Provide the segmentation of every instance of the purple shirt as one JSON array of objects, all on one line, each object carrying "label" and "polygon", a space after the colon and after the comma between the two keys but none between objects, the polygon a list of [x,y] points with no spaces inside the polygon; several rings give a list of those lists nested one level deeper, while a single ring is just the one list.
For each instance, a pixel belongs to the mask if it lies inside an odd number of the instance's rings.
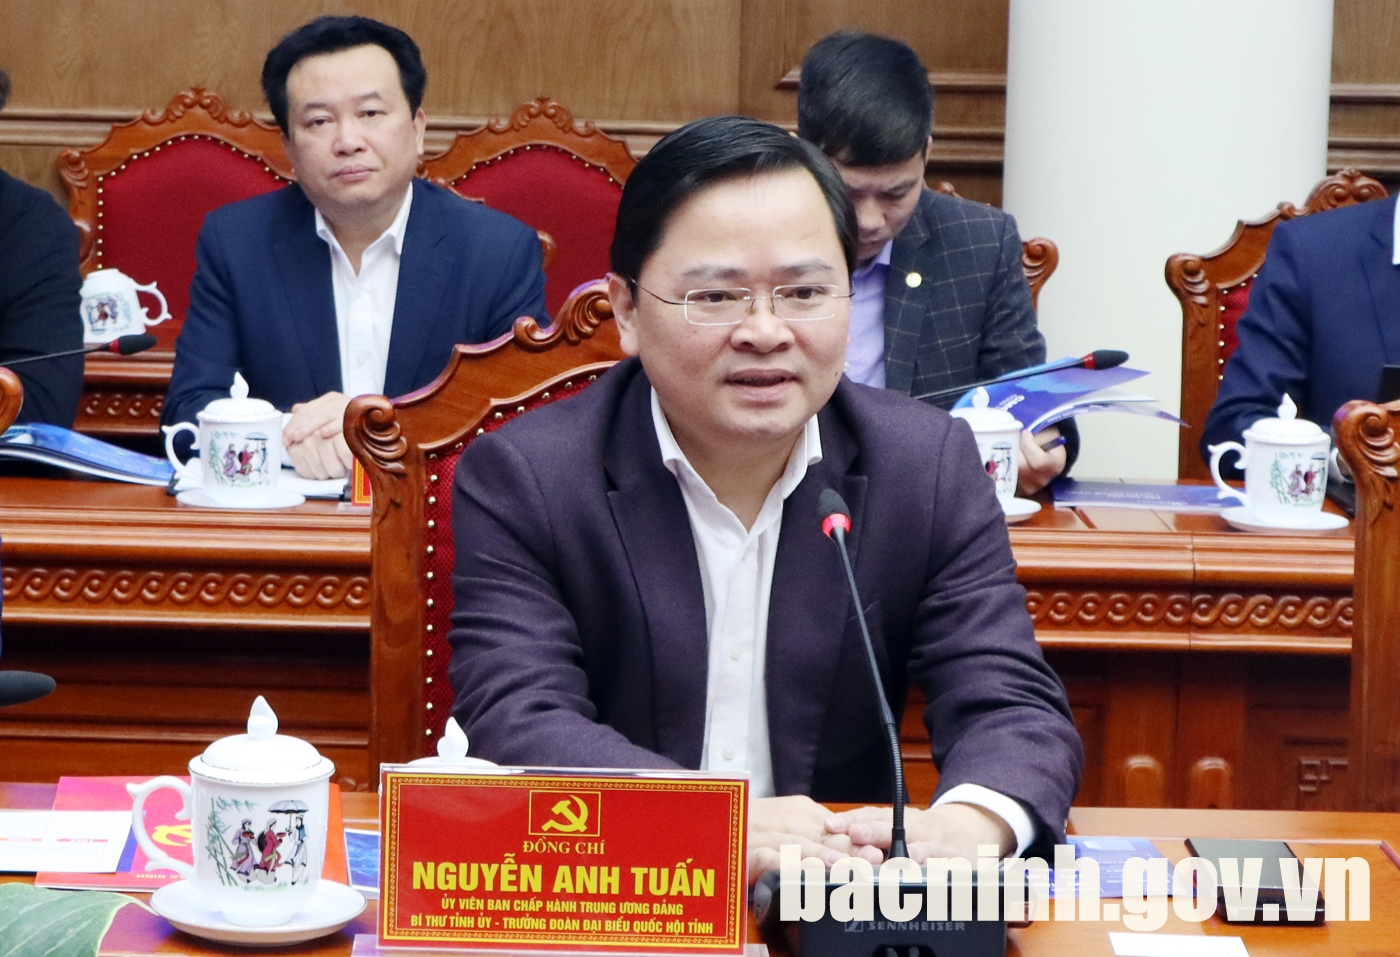
[{"label": "purple shirt", "polygon": [[892,239],[869,264],[856,270],[852,275],[852,292],[847,353],[845,372],[852,381],[878,388],[884,388],[886,384],[885,367],[885,333],[883,319],[886,280],[891,259]]}]

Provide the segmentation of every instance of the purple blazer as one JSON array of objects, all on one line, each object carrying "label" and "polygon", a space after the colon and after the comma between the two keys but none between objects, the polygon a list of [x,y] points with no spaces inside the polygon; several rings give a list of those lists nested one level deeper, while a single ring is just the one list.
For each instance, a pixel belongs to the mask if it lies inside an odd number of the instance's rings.
[{"label": "purple blazer", "polygon": [[[924,403],[843,380],[818,418],[824,455],[785,503],[771,592],[765,675],[774,780],[777,794],[805,794],[827,802],[883,802],[891,799],[888,748],[837,550],[821,531],[816,499],[829,486],[845,497],[854,518],[849,545],[891,708],[900,715],[910,680],[922,687],[941,792],[959,783],[977,783],[1021,800],[1038,823],[1037,851],[1060,838],[1084,759],[1062,684],[1042,658],[1018,583],[1004,520],[966,424]],[[698,559],[679,485],[662,462],[650,414],[650,384],[637,359],[623,361],[577,397],[541,408],[471,443],[460,459],[454,485],[455,585],[450,674],[456,694],[454,714],[472,740],[473,754],[501,763],[572,767],[697,768],[701,760],[707,683],[707,629]]]}]

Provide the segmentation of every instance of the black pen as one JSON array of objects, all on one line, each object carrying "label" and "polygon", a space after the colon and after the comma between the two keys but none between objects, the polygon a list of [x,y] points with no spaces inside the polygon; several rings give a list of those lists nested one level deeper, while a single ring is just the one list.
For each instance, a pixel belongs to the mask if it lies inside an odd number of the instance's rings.
[{"label": "black pen", "polygon": [[1066,445],[1067,439],[1062,435],[1058,435],[1047,443],[1039,447],[1044,451],[1049,451],[1062,446]]}]

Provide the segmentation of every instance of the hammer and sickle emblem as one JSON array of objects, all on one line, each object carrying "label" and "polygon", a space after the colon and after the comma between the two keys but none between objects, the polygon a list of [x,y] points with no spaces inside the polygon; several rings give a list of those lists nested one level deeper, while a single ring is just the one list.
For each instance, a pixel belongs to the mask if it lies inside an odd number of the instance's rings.
[{"label": "hammer and sickle emblem", "polygon": [[185,847],[191,845],[191,824],[178,824],[176,825],[162,825],[157,827],[151,837],[155,842],[169,846]]},{"label": "hammer and sickle emblem", "polygon": [[[564,823],[558,820],[549,820],[541,826],[541,831],[556,831],[562,833],[573,833],[586,831],[588,816],[588,807],[580,798],[575,795],[560,801],[551,808],[551,813],[566,818],[568,823]],[[570,799],[580,812],[576,815],[570,807]]]}]

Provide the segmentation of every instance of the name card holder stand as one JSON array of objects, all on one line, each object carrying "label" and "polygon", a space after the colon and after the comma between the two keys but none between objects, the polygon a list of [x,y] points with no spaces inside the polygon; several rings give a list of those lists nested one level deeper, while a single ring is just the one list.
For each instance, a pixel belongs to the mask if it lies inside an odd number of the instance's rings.
[{"label": "name card holder stand", "polygon": [[429,769],[407,765],[383,765],[380,792],[382,822],[379,936],[357,935],[353,957],[441,952],[461,954],[743,955],[747,930],[746,893],[747,779],[703,773],[516,768]]}]

